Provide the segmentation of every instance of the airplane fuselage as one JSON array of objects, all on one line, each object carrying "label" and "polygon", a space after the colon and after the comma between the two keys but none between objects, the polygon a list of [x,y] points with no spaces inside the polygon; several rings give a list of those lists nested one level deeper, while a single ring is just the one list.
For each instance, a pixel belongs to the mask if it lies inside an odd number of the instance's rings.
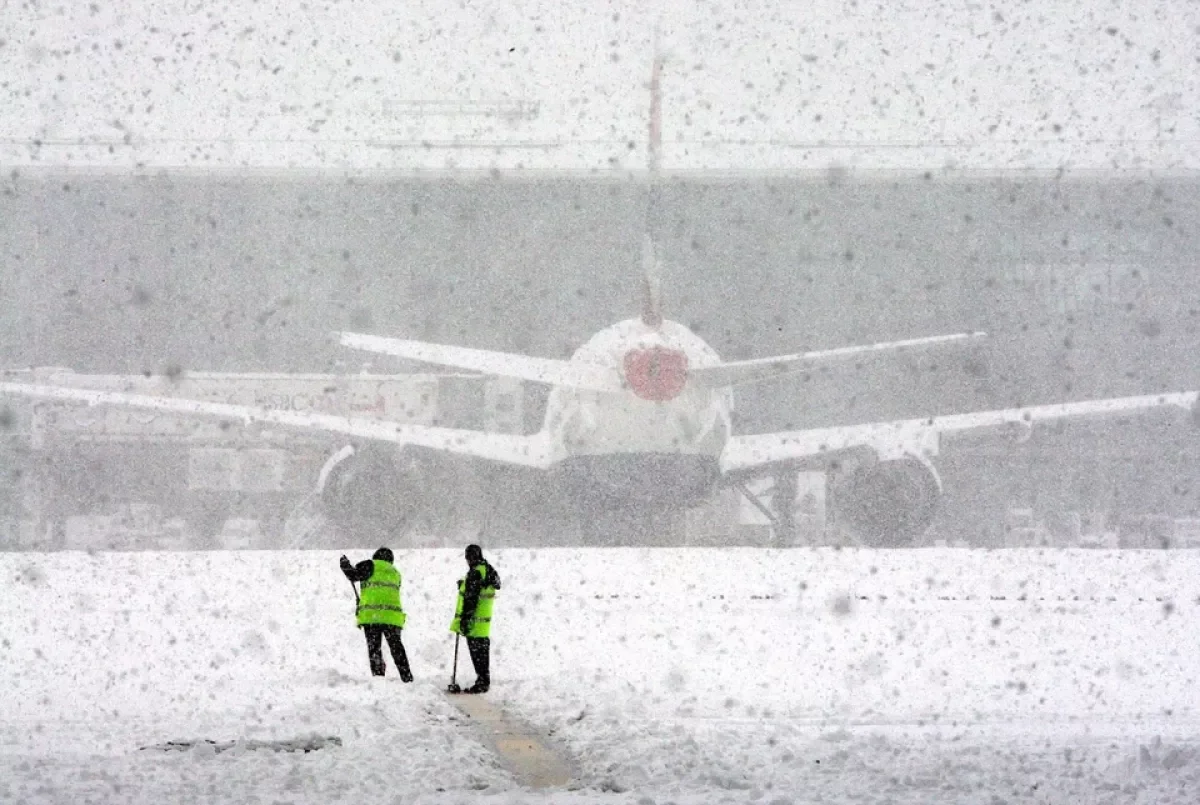
[{"label": "airplane fuselage", "polygon": [[576,351],[570,360],[613,367],[621,374],[627,390],[615,393],[559,386],[550,391],[543,432],[551,446],[552,470],[577,496],[668,505],[695,503],[709,495],[719,476],[719,459],[731,432],[732,393],[728,388],[712,389],[688,381],[688,368],[720,364],[717,353],[687,327],[668,320],[654,327],[639,319],[629,319],[600,331]]}]

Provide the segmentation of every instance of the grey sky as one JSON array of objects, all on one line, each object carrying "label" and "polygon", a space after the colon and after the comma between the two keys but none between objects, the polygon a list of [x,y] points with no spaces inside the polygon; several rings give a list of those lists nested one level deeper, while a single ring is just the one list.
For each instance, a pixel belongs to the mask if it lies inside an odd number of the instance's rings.
[{"label": "grey sky", "polygon": [[[416,2],[209,3],[191,2],[5,3],[0,10],[0,163],[11,166],[47,164],[109,167],[439,169],[447,167],[597,169],[644,167],[650,65],[657,37],[667,62],[663,76],[665,169],[812,168],[816,167],[1195,170],[1200,164],[1200,75],[1194,43],[1200,34],[1200,5],[1188,2],[958,3],[905,2],[707,3],[444,3]],[[468,138],[490,147],[443,147]]]}]

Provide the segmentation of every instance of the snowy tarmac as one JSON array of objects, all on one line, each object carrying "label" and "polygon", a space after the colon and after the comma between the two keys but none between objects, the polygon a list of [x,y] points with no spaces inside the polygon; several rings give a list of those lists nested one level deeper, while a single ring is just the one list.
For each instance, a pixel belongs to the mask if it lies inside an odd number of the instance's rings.
[{"label": "snowy tarmac", "polygon": [[468,718],[468,723],[475,731],[475,736],[485,742],[505,765],[519,783],[534,789],[565,788],[577,777],[568,758],[550,746],[537,729],[520,723],[502,709],[491,702],[490,697],[474,695],[455,695],[449,700]]},{"label": "snowy tarmac", "polygon": [[[1188,803],[1200,802],[1200,552],[922,549],[907,551],[704,549],[508,550],[487,553],[505,580],[496,605],[490,706],[526,725],[577,768],[566,789],[538,789],[516,776],[484,733],[445,695],[454,645],[448,626],[464,564],[457,550],[396,551],[410,623],[403,633],[416,680],[369,677],[363,638],[353,624],[354,597],[333,552],[106,553],[0,554],[0,803],[46,803],[544,803]],[[337,738],[308,753],[251,749],[247,743]],[[193,750],[164,752],[138,748],[178,740],[202,741]],[[469,662],[462,662],[458,682],[472,682]]]}]

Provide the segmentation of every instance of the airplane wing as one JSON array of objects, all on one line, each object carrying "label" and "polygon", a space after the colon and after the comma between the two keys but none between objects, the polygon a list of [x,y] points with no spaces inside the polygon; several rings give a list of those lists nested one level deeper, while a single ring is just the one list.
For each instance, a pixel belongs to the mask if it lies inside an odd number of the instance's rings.
[{"label": "airplane wing", "polygon": [[[627,390],[622,377],[614,367],[376,336],[346,332],[337,333],[340,345],[402,358],[549,384],[614,393]],[[710,389],[759,382],[816,366],[849,360],[875,353],[914,351],[983,337],[986,333],[975,332],[936,336],[802,353],[697,367],[688,370],[691,381]]]},{"label": "airplane wing", "polygon": [[884,352],[904,352],[942,346],[976,339],[986,336],[984,332],[972,332],[928,337],[802,353],[727,363],[689,369],[689,376],[693,381],[712,388],[750,384],[801,371],[820,365],[844,361]]},{"label": "airplane wing", "polygon": [[404,424],[375,419],[283,410],[252,406],[200,401],[188,399],[25,383],[0,382],[0,394],[82,403],[89,405],[120,405],[170,413],[235,421],[250,426],[267,424],[296,429],[325,431],[363,439],[432,448],[450,453],[486,459],[502,463],[543,469],[551,463],[549,446],[542,437],[491,433],[479,431]]},{"label": "airplane wing", "polygon": [[620,392],[624,390],[622,379],[614,368],[592,364],[445,345],[346,332],[337,333],[341,345],[371,352],[391,355],[407,359],[477,371],[485,374],[516,378],[554,385],[608,392]]},{"label": "airplane wing", "polygon": [[1183,392],[1074,402],[867,424],[731,437],[721,457],[722,472],[728,476],[750,475],[765,465],[808,461],[819,466],[848,451],[868,449],[884,456],[921,448],[944,435],[974,431],[1008,433],[1027,438],[1033,426],[1037,423],[1069,418],[1095,418],[1139,413],[1158,408],[1173,407],[1191,411],[1195,422],[1200,425],[1200,391]]}]

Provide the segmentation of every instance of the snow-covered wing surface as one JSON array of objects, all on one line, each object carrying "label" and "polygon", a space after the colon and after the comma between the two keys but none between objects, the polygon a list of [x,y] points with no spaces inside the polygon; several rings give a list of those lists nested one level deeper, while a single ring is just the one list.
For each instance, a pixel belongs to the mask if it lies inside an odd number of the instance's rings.
[{"label": "snow-covered wing surface", "polygon": [[82,403],[89,405],[113,405],[134,407],[174,414],[238,421],[245,425],[273,425],[290,428],[331,432],[362,439],[423,447],[510,464],[539,468],[548,467],[550,451],[543,437],[491,433],[479,431],[404,424],[375,419],[286,410],[175,398],[34,384],[1,382],[0,394]]},{"label": "snow-covered wing surface", "polygon": [[553,385],[615,393],[624,391],[623,382],[615,367],[516,354],[345,332],[338,333],[341,345],[375,353],[386,354],[406,359],[476,371],[486,374],[521,379]]},{"label": "snow-covered wing surface", "polygon": [[926,337],[899,341],[847,347],[726,363],[714,366],[693,368],[690,372],[691,380],[710,388],[715,388],[753,383],[812,368],[816,366],[864,357],[873,354],[888,352],[904,352],[962,343],[984,337],[985,333],[973,332]]},{"label": "snow-covered wing surface", "polygon": [[940,436],[971,431],[1022,432],[1041,422],[1070,418],[1092,418],[1132,414],[1169,406],[1194,411],[1200,391],[1185,392],[1083,401],[875,423],[731,437],[721,457],[722,472],[741,473],[763,465],[823,457],[831,459],[840,453],[860,448],[869,448],[885,456],[911,449],[917,449]]}]

